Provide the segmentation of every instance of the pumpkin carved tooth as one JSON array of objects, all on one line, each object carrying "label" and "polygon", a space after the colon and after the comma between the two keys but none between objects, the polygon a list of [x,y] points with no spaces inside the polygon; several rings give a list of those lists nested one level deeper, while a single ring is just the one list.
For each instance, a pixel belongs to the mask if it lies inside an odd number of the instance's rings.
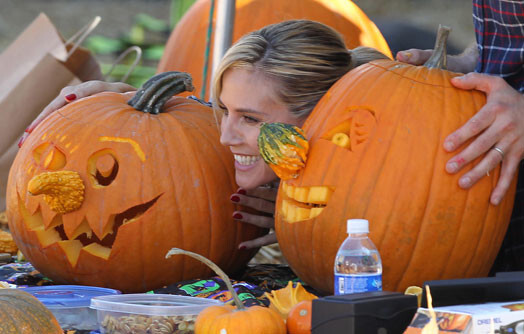
[{"label": "pumpkin carved tooth", "polygon": [[301,187],[291,185],[286,182],[282,182],[282,190],[285,195],[285,199],[283,199],[281,209],[283,216],[286,221],[291,223],[314,218],[320,214],[327,204],[332,195],[333,191],[332,187],[324,186]]},{"label": "pumpkin carved tooth", "polygon": [[46,172],[33,177],[28,184],[28,192],[33,196],[44,194],[44,199],[51,208],[54,211],[62,214],[76,210],[81,206],[84,199],[84,184],[78,173],[73,171],[58,171],[56,172]]}]

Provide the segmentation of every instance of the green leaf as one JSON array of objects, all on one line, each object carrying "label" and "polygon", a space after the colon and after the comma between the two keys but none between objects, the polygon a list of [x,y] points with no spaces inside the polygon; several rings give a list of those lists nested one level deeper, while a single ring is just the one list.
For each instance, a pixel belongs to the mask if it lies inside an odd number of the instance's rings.
[{"label": "green leaf", "polygon": [[171,29],[173,29],[187,11],[196,1],[197,0],[171,0],[170,17],[170,21]]},{"label": "green leaf", "polygon": [[165,49],[165,45],[154,45],[144,50],[143,54],[143,58],[145,59],[156,60],[160,60],[163,54]]},{"label": "green leaf", "polygon": [[147,30],[156,32],[169,31],[169,25],[163,20],[155,18],[147,14],[142,13],[135,15],[135,22],[142,27]]},{"label": "green leaf", "polygon": [[87,38],[85,42],[85,47],[88,48],[92,52],[96,54],[109,54],[119,52],[125,48],[125,43],[118,39],[109,38],[104,36],[98,35],[94,35]]}]

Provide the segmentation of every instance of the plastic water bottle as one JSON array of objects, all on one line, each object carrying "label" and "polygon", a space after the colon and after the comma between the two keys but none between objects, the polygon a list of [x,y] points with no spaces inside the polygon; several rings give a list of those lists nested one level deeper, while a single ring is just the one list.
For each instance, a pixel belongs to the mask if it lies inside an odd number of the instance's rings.
[{"label": "plastic water bottle", "polygon": [[382,265],[379,253],[372,241],[368,238],[369,228],[369,224],[367,220],[363,219],[349,219],[347,222],[347,230],[348,236],[340,247],[336,255],[334,268],[335,284],[335,289],[334,294],[337,295],[382,290]]}]

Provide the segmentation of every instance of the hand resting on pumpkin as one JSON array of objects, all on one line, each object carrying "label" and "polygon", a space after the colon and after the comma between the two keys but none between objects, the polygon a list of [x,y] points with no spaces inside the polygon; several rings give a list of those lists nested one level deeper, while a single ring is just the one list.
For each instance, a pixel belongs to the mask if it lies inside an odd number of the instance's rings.
[{"label": "hand resting on pumpkin", "polygon": [[[255,209],[259,213],[250,213],[243,211],[235,211],[233,214],[233,218],[243,223],[249,223],[263,228],[274,229],[274,222],[275,202],[278,191],[278,187],[273,187],[261,186],[251,190],[246,190],[240,187],[230,198],[232,202],[236,203],[249,208]],[[258,238],[240,243],[238,246],[239,249],[247,249],[259,247],[277,242],[276,235],[272,230],[270,233]]]},{"label": "hand resting on pumpkin", "polygon": [[[486,154],[483,159],[459,179],[459,186],[467,190],[498,165],[502,163],[500,175],[497,184],[490,197],[490,202],[494,205],[498,205],[504,197],[519,166],[520,161],[524,158],[524,96],[514,89],[504,80],[500,77],[473,72],[478,55],[473,51],[465,51],[462,56],[449,57],[448,69],[459,72],[472,72],[462,76],[453,78],[451,82],[455,87],[468,90],[476,89],[485,93],[487,97],[486,104],[470,119],[461,127],[447,136],[444,142],[444,149],[449,152],[453,152],[460,148],[459,152],[447,162],[445,168],[450,173],[456,173],[480,156]],[[421,50],[411,49],[397,53],[397,60],[417,65],[423,64],[430,56],[432,50]],[[472,139],[466,146],[462,145]],[[503,152],[495,150],[495,146]]]},{"label": "hand resting on pumpkin", "polygon": [[128,84],[116,82],[116,83],[105,82],[103,81],[93,80],[76,85],[63,88],[58,96],[50,102],[27,128],[20,139],[18,146],[21,147],[27,137],[45,118],[68,103],[79,99],[85,97],[106,91],[121,92],[119,93],[136,90],[136,88]]}]

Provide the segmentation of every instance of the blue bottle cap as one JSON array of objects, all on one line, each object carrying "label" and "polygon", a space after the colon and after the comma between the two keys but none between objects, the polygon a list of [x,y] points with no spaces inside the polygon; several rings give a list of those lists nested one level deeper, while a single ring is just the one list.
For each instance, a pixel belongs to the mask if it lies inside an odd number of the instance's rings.
[{"label": "blue bottle cap", "polygon": [[20,288],[20,290],[25,291],[31,294],[41,301],[44,305],[50,309],[72,308],[81,307],[89,307],[90,305],[91,298],[100,296],[109,295],[120,294],[120,291],[112,289],[88,286],[72,285],[56,285],[54,286],[44,286]]}]

